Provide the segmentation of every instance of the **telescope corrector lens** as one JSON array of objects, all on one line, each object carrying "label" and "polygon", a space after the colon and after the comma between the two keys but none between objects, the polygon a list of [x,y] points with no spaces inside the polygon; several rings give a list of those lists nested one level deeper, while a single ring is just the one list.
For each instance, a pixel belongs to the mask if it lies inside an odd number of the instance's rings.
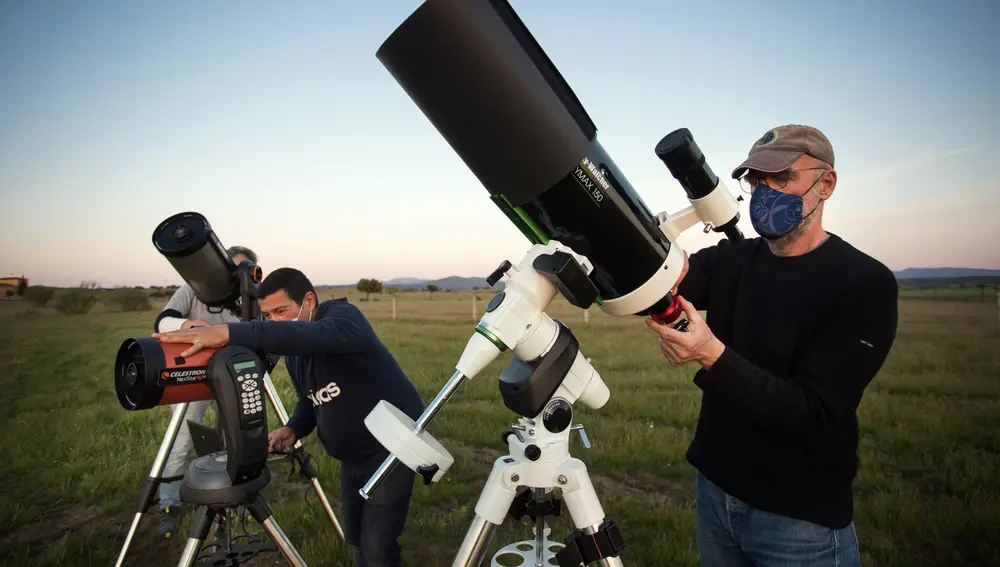
[{"label": "telescope corrector lens", "polygon": [[218,239],[204,215],[192,211],[174,215],[162,222],[154,231],[152,237],[154,246],[170,263],[178,273],[192,288],[199,299],[209,307],[223,307],[235,301],[239,296],[238,281],[232,276],[236,266]]},{"label": "telescope corrector lens", "polygon": [[[671,247],[651,212],[597,140],[597,128],[574,93],[509,4],[501,0],[427,0],[411,14],[376,51],[379,60],[488,191],[493,201],[533,244],[556,239],[589,258],[595,269],[590,276],[604,301],[617,299],[638,289],[663,268]],[[662,300],[655,305],[643,305],[643,309],[662,310],[670,304]]]}]

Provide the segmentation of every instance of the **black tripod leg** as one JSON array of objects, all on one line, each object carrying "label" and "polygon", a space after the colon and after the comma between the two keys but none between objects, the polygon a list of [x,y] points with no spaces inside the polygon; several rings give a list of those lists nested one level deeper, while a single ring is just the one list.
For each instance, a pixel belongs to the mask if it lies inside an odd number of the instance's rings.
[{"label": "black tripod leg", "polygon": [[155,499],[162,477],[162,472],[169,454],[173,446],[189,406],[187,401],[174,407],[172,416],[148,477],[141,486],[135,514],[125,541],[116,562],[115,567],[121,567],[130,545],[139,525],[142,515],[147,512]]},{"label": "black tripod leg", "polygon": [[249,506],[250,512],[258,523],[260,523],[289,565],[293,567],[307,567],[307,565],[285,534],[274,518],[269,505],[264,496],[259,493]]},{"label": "black tripod leg", "polygon": [[205,505],[200,505],[194,517],[189,534],[189,538],[177,567],[192,567],[198,556],[205,540],[209,533],[215,516],[219,513],[224,511],[212,509]]}]

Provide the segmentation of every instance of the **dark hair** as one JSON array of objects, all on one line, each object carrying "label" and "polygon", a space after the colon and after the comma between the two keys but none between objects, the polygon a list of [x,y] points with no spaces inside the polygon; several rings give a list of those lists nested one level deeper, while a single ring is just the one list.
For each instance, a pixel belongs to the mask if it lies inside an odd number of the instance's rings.
[{"label": "dark hair", "polygon": [[301,271],[287,267],[283,267],[270,272],[260,285],[258,293],[260,298],[265,298],[283,289],[297,305],[301,305],[307,292],[312,292],[318,301],[318,295],[312,283]]}]

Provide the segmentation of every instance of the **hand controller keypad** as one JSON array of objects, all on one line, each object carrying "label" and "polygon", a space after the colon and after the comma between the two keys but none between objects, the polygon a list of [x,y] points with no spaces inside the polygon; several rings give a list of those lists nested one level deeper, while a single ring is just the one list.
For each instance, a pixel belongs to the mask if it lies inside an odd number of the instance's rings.
[{"label": "hand controller keypad", "polygon": [[262,418],[266,410],[261,389],[261,378],[258,369],[254,368],[237,374],[237,381],[240,398],[239,411],[241,425],[245,428]]}]

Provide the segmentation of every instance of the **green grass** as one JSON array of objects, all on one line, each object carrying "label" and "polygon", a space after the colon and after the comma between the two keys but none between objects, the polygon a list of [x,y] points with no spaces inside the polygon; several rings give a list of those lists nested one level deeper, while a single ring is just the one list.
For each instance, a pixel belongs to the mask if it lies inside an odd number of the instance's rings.
[{"label": "green grass", "polygon": [[[148,473],[169,418],[169,408],[127,413],[116,402],[111,371],[115,352],[125,337],[147,335],[156,311],[120,313],[98,304],[89,314],[68,316],[17,302],[0,303],[0,416],[4,431],[0,454],[0,564],[43,566],[113,565],[132,517],[137,488]],[[861,406],[861,470],[857,481],[856,522],[866,565],[909,566],[998,564],[1000,557],[1000,341],[996,301],[903,300],[899,337],[883,370],[868,391]],[[619,522],[627,544],[626,565],[698,565],[693,524],[693,469],[683,459],[699,410],[700,392],[690,383],[694,368],[676,369],[664,362],[641,319],[611,319],[593,309],[585,325],[582,313],[557,300],[550,314],[570,325],[613,393],[610,402],[599,412],[580,407],[576,421],[584,424],[594,447],[587,451],[574,436],[572,451],[586,462],[608,516]],[[495,382],[506,357],[466,384],[430,428],[457,459],[445,481],[428,487],[418,482],[402,544],[409,565],[447,565],[461,542],[493,459],[503,451],[499,435],[514,415],[503,408]],[[490,294],[482,291],[474,307],[471,293],[400,293],[394,320],[389,296],[363,303],[354,291],[350,297],[361,307],[427,401],[443,386],[463,348]],[[278,521],[310,566],[350,566],[352,561],[307,485],[282,462],[273,466],[274,481],[265,489]],[[176,565],[185,539],[155,540],[156,508],[145,517],[129,554],[128,565]],[[320,479],[340,518],[338,467],[310,436],[306,445],[318,463]],[[492,548],[531,537],[529,526],[508,521],[497,533]],[[283,366],[272,376],[289,411],[294,403],[293,390]],[[553,539],[563,539],[570,529],[565,516],[555,520]],[[282,565],[276,553],[256,559],[258,565]]]}]

